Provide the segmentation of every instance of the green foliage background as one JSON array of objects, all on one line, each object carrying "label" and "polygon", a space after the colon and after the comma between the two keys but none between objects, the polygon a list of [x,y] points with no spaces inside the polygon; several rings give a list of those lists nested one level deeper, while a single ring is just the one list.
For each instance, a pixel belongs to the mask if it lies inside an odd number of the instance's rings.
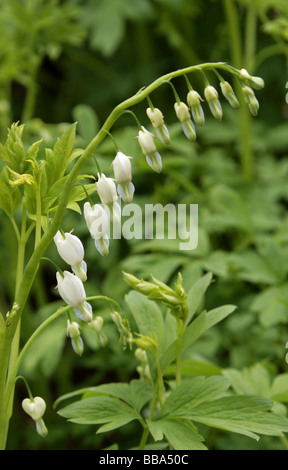
[{"label": "green foliage background", "polygon": [[[161,75],[185,66],[210,61],[224,61],[263,77],[266,86],[258,95],[260,109],[258,117],[246,121],[253,160],[252,177],[245,177],[241,160],[243,115],[223,104],[224,116],[221,123],[214,120],[205,108],[206,124],[198,131],[196,144],[185,140],[174,113],[171,87],[163,87],[155,96],[155,103],[163,112],[172,137],[170,148],[158,147],[164,161],[161,175],[153,173],[141,156],[135,138],[136,133],[134,120],[127,115],[118,122],[113,134],[123,151],[133,156],[133,181],[136,187],[135,202],[141,205],[148,203],[199,204],[199,245],[193,252],[180,251],[177,240],[114,240],[107,258],[101,258],[88,235],[86,225],[78,211],[68,211],[62,229],[69,231],[73,228],[84,244],[88,268],[87,295],[103,294],[111,296],[124,306],[123,297],[129,290],[122,277],[122,270],[146,278],[151,274],[170,285],[180,269],[187,289],[204,273],[212,271],[215,281],[205,295],[205,308],[210,309],[223,304],[234,304],[238,308],[230,317],[206,333],[185,355],[185,372],[186,376],[225,374],[235,389],[275,399],[280,413],[286,414],[288,383],[285,345],[288,339],[288,224],[287,213],[288,193],[287,70],[288,9],[285,0],[231,1],[236,10],[241,34],[241,64],[235,64],[238,59],[226,2],[218,0],[68,0],[22,0],[0,0],[0,129],[2,141],[11,122],[25,123],[24,137],[26,146],[43,137],[45,145],[52,148],[56,138],[68,124],[77,121],[77,144],[82,147],[91,140],[102,122],[116,105]],[[96,345],[89,331],[83,330],[86,347],[83,357],[76,357],[66,339],[66,324],[62,317],[39,337],[27,354],[22,369],[31,386],[48,403],[45,420],[50,436],[44,441],[35,433],[34,426],[21,410],[21,400],[26,394],[20,381],[16,387],[15,413],[11,424],[8,449],[101,449],[115,442],[131,447],[139,442],[137,425],[132,424],[104,436],[95,434],[95,427],[69,424],[53,410],[53,403],[61,395],[81,387],[135,379],[137,362],[132,352],[120,350],[117,334],[104,304],[99,304],[99,314],[104,315],[108,346],[102,350]],[[56,283],[54,269],[49,265],[42,265],[23,322],[23,343],[40,322],[56,310],[60,303],[54,289]],[[8,311],[15,276],[16,256],[12,229],[1,213],[0,249],[0,310]],[[245,437],[209,429],[203,432],[210,449],[283,449],[285,444],[278,438],[264,437],[258,442]],[[110,173],[115,151],[112,141],[107,140],[101,147],[98,157],[104,172]],[[146,123],[145,107],[144,103],[137,108],[137,116]],[[177,92],[185,98],[185,80],[177,81]],[[84,171],[97,175],[93,159]],[[48,255],[59,264],[55,247],[51,246]],[[253,23],[251,10],[257,19]]]}]

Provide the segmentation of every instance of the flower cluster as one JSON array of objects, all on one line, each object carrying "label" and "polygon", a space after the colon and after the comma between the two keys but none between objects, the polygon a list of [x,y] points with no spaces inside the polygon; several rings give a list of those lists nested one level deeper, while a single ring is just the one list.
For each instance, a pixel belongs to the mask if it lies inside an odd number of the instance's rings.
[{"label": "flower cluster", "polygon": [[[105,336],[102,334],[101,329],[103,325],[103,318],[101,323],[98,316],[94,321],[91,303],[87,302],[85,289],[83,284],[87,279],[87,266],[84,260],[84,248],[79,238],[71,233],[62,233],[59,229],[54,237],[54,241],[60,256],[65,262],[71,266],[73,272],[65,270],[63,272],[57,271],[56,275],[58,292],[65,303],[73,309],[77,318],[85,322],[97,332],[99,343],[104,346],[106,342]],[[83,352],[84,346],[80,331],[80,327],[78,323],[68,318],[67,325],[67,335],[71,340],[72,346],[75,352],[81,356]]]},{"label": "flower cluster", "polygon": [[[218,90],[210,84],[205,76],[204,98],[193,88],[187,79],[189,90],[187,94],[186,102],[181,101],[173,85],[170,83],[174,91],[175,97],[174,109],[177,118],[181,124],[185,136],[193,143],[196,139],[196,132],[195,125],[203,126],[205,122],[205,115],[203,110],[202,103],[206,100],[210,110],[215,119],[221,121],[223,117],[223,110],[220,102]],[[258,112],[259,106],[258,100],[255,96],[253,89],[260,89],[264,87],[264,82],[262,78],[253,76],[248,73],[246,69],[235,70],[235,75],[239,79],[242,89],[244,100],[247,104],[251,113],[255,116]],[[142,151],[145,156],[148,163],[154,171],[159,173],[162,169],[162,159],[156,147],[155,140],[156,136],[143,126],[141,126],[137,138]],[[149,106],[146,111],[148,117],[158,137],[165,145],[169,145],[170,141],[170,137],[168,129],[164,122],[164,117],[162,112],[157,108]],[[223,79],[217,71],[220,81],[220,88],[223,96],[233,108],[239,108],[239,102],[230,83]]]}]

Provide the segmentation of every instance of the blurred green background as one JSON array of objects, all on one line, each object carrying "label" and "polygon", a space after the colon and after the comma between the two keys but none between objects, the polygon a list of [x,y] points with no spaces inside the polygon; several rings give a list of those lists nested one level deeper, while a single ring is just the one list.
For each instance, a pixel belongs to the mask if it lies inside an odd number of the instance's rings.
[{"label": "blurred green background", "polygon": [[[229,319],[207,333],[189,352],[187,359],[200,358],[218,367],[242,370],[251,387],[256,386],[247,371],[260,363],[269,384],[278,374],[287,372],[285,343],[288,339],[288,232],[287,209],[288,195],[287,68],[288,46],[288,8],[286,0],[74,0],[0,0],[0,138],[5,142],[6,130],[15,120],[25,124],[24,136],[27,146],[42,137],[46,147],[53,146],[56,138],[68,123],[78,121],[78,147],[86,146],[114,107],[163,74],[197,63],[223,61],[262,77],[266,88],[256,93],[261,108],[256,119],[246,110],[233,110],[222,101],[224,116],[220,124],[205,107],[206,122],[204,127],[197,130],[197,141],[193,144],[185,138],[174,114],[174,97],[169,86],[164,86],[153,95],[153,103],[163,111],[171,136],[171,146],[158,145],[163,160],[163,172],[158,176],[146,164],[135,140],[137,129],[131,116],[125,115],[116,124],[112,134],[123,151],[133,157],[133,180],[136,189],[134,202],[141,204],[150,203],[199,204],[199,241],[197,249],[191,252],[180,251],[177,240],[113,240],[108,258],[101,258],[88,234],[83,217],[78,212],[68,211],[62,227],[66,232],[72,230],[83,241],[88,268],[87,295],[103,294],[115,298],[125,308],[124,296],[128,289],[122,278],[122,270],[147,278],[151,274],[165,282],[171,284],[180,269],[187,288],[206,271],[212,271],[216,280],[207,294],[205,309],[231,302],[239,307]],[[84,386],[129,379],[135,376],[136,359],[131,351],[123,352],[118,343],[118,336],[105,305],[100,303],[98,314],[103,315],[109,343],[105,350],[98,347],[90,333],[84,329],[85,351],[81,358],[75,355],[66,337],[66,320],[60,319],[42,335],[28,353],[21,370],[35,394],[44,397],[48,405],[45,420],[50,433],[44,441],[35,433],[34,426],[21,410],[21,399],[25,397],[25,387],[19,381],[7,449],[101,449],[115,443],[131,447],[139,442],[138,429],[130,425],[107,436],[96,435],[96,428],[67,423],[52,409],[53,403],[60,395]],[[26,340],[37,326],[61,304],[55,292],[55,273],[51,265],[43,264],[24,316],[22,342]],[[7,311],[13,294],[16,260],[16,245],[10,225],[1,214],[0,250],[1,312]],[[258,443],[245,438],[216,431],[203,431],[210,449],[281,449],[283,444],[276,438],[263,438]],[[115,151],[112,141],[108,139],[96,153],[103,171],[109,175]],[[146,103],[141,103],[134,111],[147,129]],[[183,77],[174,83],[181,98],[185,101],[187,89]],[[203,94],[202,77],[195,74],[192,85]],[[96,175],[97,169],[93,158],[84,171]],[[51,246],[47,255],[60,264],[55,247]],[[268,394],[268,387],[257,392]]]}]

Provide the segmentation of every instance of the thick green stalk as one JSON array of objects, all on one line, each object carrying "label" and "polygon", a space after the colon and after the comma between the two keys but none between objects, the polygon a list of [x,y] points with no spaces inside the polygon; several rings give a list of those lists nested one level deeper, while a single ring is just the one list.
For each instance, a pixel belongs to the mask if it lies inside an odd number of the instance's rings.
[{"label": "thick green stalk", "polygon": [[176,367],[176,386],[179,386],[181,382],[182,374],[182,344],[184,329],[184,325],[183,321],[177,318],[177,346]]}]

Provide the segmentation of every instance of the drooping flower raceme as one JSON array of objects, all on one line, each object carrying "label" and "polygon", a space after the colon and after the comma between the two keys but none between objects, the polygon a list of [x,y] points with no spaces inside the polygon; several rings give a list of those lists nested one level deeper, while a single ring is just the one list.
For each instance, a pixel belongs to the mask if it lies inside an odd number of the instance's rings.
[{"label": "drooping flower raceme", "polygon": [[106,175],[102,173],[100,176],[98,173],[98,181],[96,184],[96,188],[99,196],[102,203],[108,207],[113,221],[119,223],[121,215],[121,210],[119,205],[117,201],[118,197],[115,183],[113,179],[105,176]]},{"label": "drooping flower raceme", "polygon": [[22,401],[22,407],[25,412],[35,421],[36,425],[36,429],[38,433],[41,437],[46,437],[48,433],[48,431],[43,420],[43,416],[45,412],[46,408],[46,404],[44,400],[40,397],[34,397],[33,399],[27,398]]},{"label": "drooping flower raceme", "polygon": [[95,204],[92,208],[91,203],[87,202],[84,205],[84,217],[89,231],[91,236],[95,241],[95,245],[97,249],[102,256],[107,256],[109,252],[109,239],[108,235],[109,231],[109,218],[107,213],[103,207],[99,204]]},{"label": "drooping flower raceme", "polygon": [[129,204],[133,199],[135,188],[132,182],[132,172],[131,157],[127,156],[123,153],[119,151],[116,156],[112,163],[115,179],[118,184],[117,189],[118,193],[123,201]]},{"label": "drooping flower raceme", "polygon": [[64,261],[71,266],[74,273],[84,282],[86,281],[87,277],[87,266],[84,260],[84,248],[82,243],[80,239],[76,236],[70,233],[63,234],[58,230],[54,237],[54,241],[57,248],[59,254]]},{"label": "drooping flower raceme", "polygon": [[92,321],[93,316],[92,312],[92,308],[90,304],[86,301],[86,295],[84,287],[82,282],[80,278],[73,274],[67,271],[63,271],[63,276],[58,272],[56,273],[57,285],[58,290],[60,295],[66,304],[70,306],[74,309],[76,316],[80,319],[86,322]]},{"label": "drooping flower raceme", "polygon": [[164,122],[164,118],[163,113],[157,108],[153,108],[149,107],[146,109],[146,113],[151,123],[155,129],[157,134],[159,138],[165,145],[169,145],[170,143],[170,137],[168,129]]},{"label": "drooping flower raceme", "polygon": [[191,141],[195,141],[196,139],[196,135],[195,128],[192,122],[188,106],[183,102],[176,102],[174,105],[175,110],[177,118],[178,118],[182,125],[182,128],[187,138]]},{"label": "drooping flower raceme", "polygon": [[142,151],[146,158],[146,160],[150,167],[156,172],[160,173],[162,169],[162,160],[160,155],[156,148],[154,140],[155,136],[150,132],[142,125],[138,134],[137,139]]}]

